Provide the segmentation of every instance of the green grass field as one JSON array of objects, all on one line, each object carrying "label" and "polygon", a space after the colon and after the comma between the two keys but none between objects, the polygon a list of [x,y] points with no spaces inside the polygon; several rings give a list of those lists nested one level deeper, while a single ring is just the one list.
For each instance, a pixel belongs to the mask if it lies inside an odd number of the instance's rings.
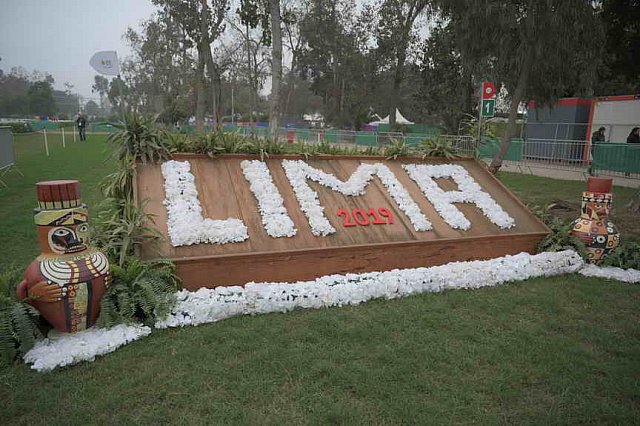
[{"label": "green grass field", "polygon": [[[21,364],[0,372],[0,424],[230,424],[328,424],[558,423],[637,424],[640,410],[640,286],[570,275],[508,284],[494,288],[421,295],[393,301],[375,301],[359,306],[237,318],[199,327],[161,331],[91,363],[40,374]],[[52,137],[50,158],[44,156],[39,135],[16,136],[18,164],[26,177],[11,172],[5,180],[11,188],[0,190],[0,269],[12,264],[24,267],[38,252],[31,212],[35,204],[35,181],[56,178],[76,178],[82,182],[83,199],[93,208],[100,199],[95,183],[112,168],[104,152],[104,136],[90,136],[88,145],[68,143],[66,150]],[[584,184],[504,173],[501,178],[526,202],[541,204],[557,199],[578,200]],[[632,190],[615,188],[617,203],[631,196]],[[619,223],[624,232],[634,234],[637,224]]]}]

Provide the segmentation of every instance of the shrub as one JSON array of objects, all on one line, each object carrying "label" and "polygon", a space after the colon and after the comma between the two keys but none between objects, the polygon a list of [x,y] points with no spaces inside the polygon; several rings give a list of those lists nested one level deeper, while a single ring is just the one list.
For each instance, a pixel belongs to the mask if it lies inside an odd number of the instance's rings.
[{"label": "shrub", "polygon": [[401,157],[405,157],[411,154],[411,148],[404,139],[394,139],[391,145],[385,149],[385,155],[387,159],[391,159],[395,160]]},{"label": "shrub", "polygon": [[625,241],[604,259],[604,265],[617,267],[625,269],[633,269],[640,270],[640,244],[632,241]]},{"label": "shrub", "polygon": [[441,157],[449,159],[459,157],[455,150],[452,146],[450,142],[443,138],[437,137],[434,139],[425,139],[421,144],[420,149],[423,154],[423,159],[427,157]]},{"label": "shrub", "polygon": [[128,256],[132,256],[136,246],[146,241],[158,241],[161,237],[161,233],[149,225],[154,223],[153,216],[144,211],[145,201],[139,207],[132,201],[125,199],[107,199],[97,217],[97,225],[94,229],[94,236],[95,242],[105,253],[111,259],[116,261],[118,265],[123,266]]},{"label": "shrub", "polygon": [[583,259],[587,259],[586,251],[586,247],[583,241],[578,237],[570,233],[573,228],[573,221],[565,221],[558,218],[552,218],[547,221],[547,224],[552,232],[544,238],[538,245],[538,251],[541,252],[548,251],[555,252],[570,249],[574,250],[581,255]]},{"label": "shrub", "polygon": [[113,154],[118,160],[123,161],[129,158],[146,163],[167,160],[170,156],[170,146],[165,130],[155,128],[156,117],[146,117],[136,113],[126,113],[124,122],[110,123],[117,131],[108,137],[108,141],[114,144],[114,149]]},{"label": "shrub", "polygon": [[5,126],[11,127],[12,133],[16,134],[33,132],[33,130],[29,122],[0,122],[0,127]]},{"label": "shrub", "polygon": [[127,257],[121,266],[115,265],[111,266],[112,282],[101,302],[101,310],[98,322],[99,327],[109,327],[121,323],[130,323],[136,321],[151,323],[157,318],[166,316],[176,304],[176,291],[179,287],[179,279],[174,273],[175,266],[170,262],[165,260],[159,260],[144,262],[134,257]]}]

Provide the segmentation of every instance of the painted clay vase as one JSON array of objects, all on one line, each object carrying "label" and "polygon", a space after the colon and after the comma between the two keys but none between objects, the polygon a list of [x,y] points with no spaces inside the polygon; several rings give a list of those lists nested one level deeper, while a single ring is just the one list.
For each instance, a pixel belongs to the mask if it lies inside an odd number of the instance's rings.
[{"label": "painted clay vase", "polygon": [[74,332],[86,329],[95,324],[99,313],[100,301],[110,282],[109,264],[105,255],[89,245],[88,207],[80,201],[78,182],[73,180],[57,180],[37,183],[38,205],[34,213],[41,253],[26,269],[23,281],[17,286],[17,294],[20,299],[34,306],[47,321],[57,330],[63,332]]},{"label": "painted clay vase", "polygon": [[612,178],[605,178],[589,177],[587,185],[587,191],[583,192],[580,217],[573,222],[573,226],[572,233],[582,239],[587,247],[588,262],[600,265],[606,256],[620,244],[620,235],[613,223],[609,220],[609,216],[612,205]]}]

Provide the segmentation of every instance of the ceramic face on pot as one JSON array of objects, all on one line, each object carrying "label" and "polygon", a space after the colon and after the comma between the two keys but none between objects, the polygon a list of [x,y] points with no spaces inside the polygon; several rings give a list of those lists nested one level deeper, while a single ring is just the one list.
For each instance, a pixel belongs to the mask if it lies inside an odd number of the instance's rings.
[{"label": "ceramic face on pot", "polygon": [[41,252],[40,256],[31,263],[25,273],[25,278],[17,288],[18,297],[35,306],[46,320],[52,324],[57,330],[65,332],[75,332],[91,327],[96,321],[99,311],[100,301],[109,283],[110,278],[108,260],[104,255],[89,245],[89,235],[88,212],[86,205],[80,203],[78,181],[51,181],[37,183],[39,207],[34,212]]}]

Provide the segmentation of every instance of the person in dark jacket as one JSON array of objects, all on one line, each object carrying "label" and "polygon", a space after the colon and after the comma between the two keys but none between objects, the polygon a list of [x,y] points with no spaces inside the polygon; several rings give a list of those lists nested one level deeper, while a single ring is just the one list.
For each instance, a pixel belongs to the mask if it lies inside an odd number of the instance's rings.
[{"label": "person in dark jacket", "polygon": [[640,144],[640,127],[634,127],[627,138],[627,143],[636,143]]},{"label": "person in dark jacket", "polygon": [[[594,154],[596,145],[605,141],[605,127],[600,127],[597,131],[592,134],[590,146],[590,151],[591,161],[593,162],[594,158]],[[593,176],[593,163],[589,166],[588,173]]]},{"label": "person in dark jacket", "polygon": [[85,141],[86,143],[86,129],[87,121],[85,117],[84,118],[84,114],[80,113],[76,121],[77,129],[78,127],[78,132],[80,137],[80,141]]}]

